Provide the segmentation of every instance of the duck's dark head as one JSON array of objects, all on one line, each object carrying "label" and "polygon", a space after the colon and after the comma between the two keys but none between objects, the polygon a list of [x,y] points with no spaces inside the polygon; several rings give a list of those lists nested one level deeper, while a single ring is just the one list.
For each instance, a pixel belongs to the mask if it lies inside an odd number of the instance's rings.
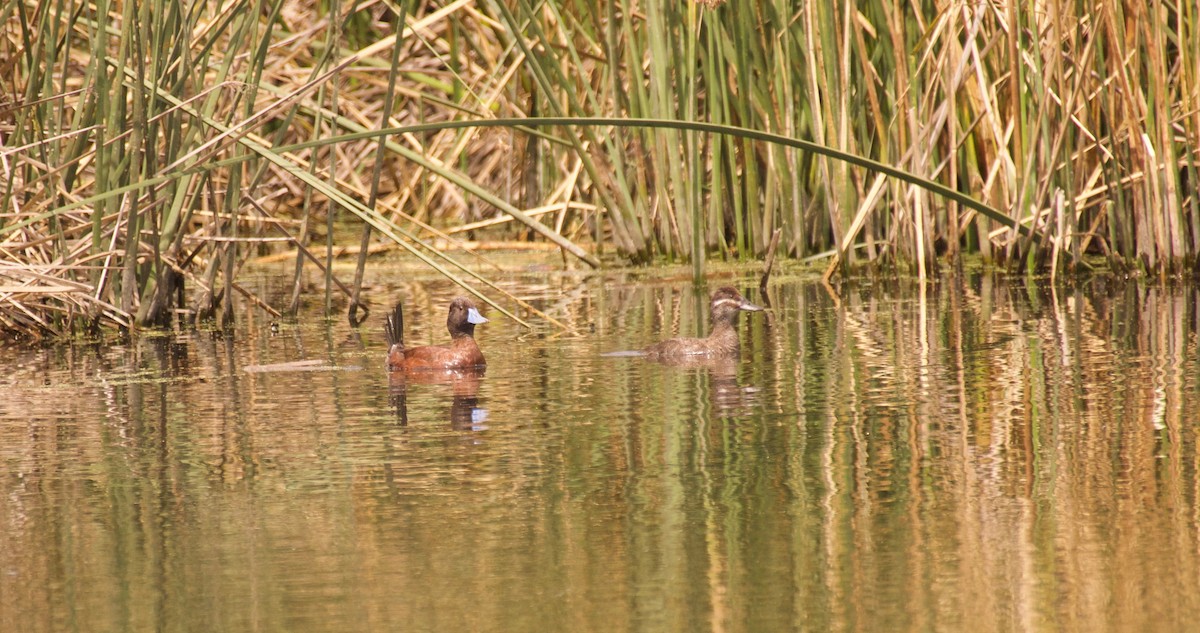
[{"label": "duck's dark head", "polygon": [[741,311],[762,311],[763,308],[747,301],[734,287],[722,287],[713,294],[710,303],[711,322],[715,326],[721,323],[735,323],[738,315]]},{"label": "duck's dark head", "polygon": [[447,327],[453,339],[462,336],[473,336],[475,325],[489,322],[479,312],[471,300],[462,296],[454,298],[450,305],[447,320]]}]

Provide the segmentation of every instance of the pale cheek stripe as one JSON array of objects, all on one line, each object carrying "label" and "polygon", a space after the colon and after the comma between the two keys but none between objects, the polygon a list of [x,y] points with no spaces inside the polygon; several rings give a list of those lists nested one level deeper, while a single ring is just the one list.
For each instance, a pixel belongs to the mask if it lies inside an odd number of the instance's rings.
[{"label": "pale cheek stripe", "polygon": [[736,306],[740,306],[740,302],[730,299],[721,299],[713,303],[712,308],[723,304],[732,304]]}]

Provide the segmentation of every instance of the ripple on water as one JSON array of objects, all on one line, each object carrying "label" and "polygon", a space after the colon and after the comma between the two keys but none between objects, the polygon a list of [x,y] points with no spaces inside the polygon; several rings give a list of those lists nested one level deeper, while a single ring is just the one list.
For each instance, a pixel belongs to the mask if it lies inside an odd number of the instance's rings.
[{"label": "ripple on water", "polygon": [[[664,628],[745,630],[910,628],[918,623],[1056,622],[1086,630],[1185,628],[1200,616],[1196,549],[1169,545],[1200,541],[1194,494],[1198,366],[1193,292],[1088,294],[1085,301],[995,280],[943,280],[924,289],[846,286],[834,292],[814,283],[785,281],[771,287],[772,313],[741,320],[742,354],[737,361],[670,364],[600,354],[706,330],[706,294],[681,285],[562,281],[542,277],[526,296],[589,335],[530,334],[498,317],[477,331],[490,365],[482,376],[414,379],[399,387],[381,368],[385,344],[377,322],[354,332],[338,321],[151,337],[129,344],[1,350],[0,405],[0,613],[46,631],[70,613],[87,613],[97,629],[137,629],[157,615],[214,629],[328,630],[330,623],[367,629],[555,630]],[[414,341],[441,342],[440,308],[456,289],[407,283]]]}]

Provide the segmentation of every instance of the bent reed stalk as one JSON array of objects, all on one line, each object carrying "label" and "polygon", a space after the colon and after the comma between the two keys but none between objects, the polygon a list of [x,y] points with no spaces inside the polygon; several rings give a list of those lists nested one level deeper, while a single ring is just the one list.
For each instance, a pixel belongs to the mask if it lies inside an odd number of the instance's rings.
[{"label": "bent reed stalk", "polygon": [[699,280],[707,257],[760,257],[779,228],[779,254],[801,259],[832,251],[829,273],[864,265],[909,270],[924,278],[967,253],[1021,271],[1057,276],[1100,260],[1120,272],[1165,276],[1196,267],[1200,234],[1200,17],[1194,3],[1041,0],[988,3],[923,2],[796,3],[785,0],[594,2],[574,0],[388,4],[369,0],[328,4],[266,0],[211,3],[11,0],[0,5],[0,64],[6,70],[0,120],[0,330],[36,338],[110,325],[126,328],[168,323],[172,315],[227,318],[234,291],[273,313],[285,312],[242,290],[235,278],[249,256],[283,248],[295,250],[298,301],[302,268],[318,260],[328,292],[357,293],[336,277],[313,245],[372,226],[373,239],[393,242],[499,308],[498,301],[534,311],[428,241],[469,225],[470,239],[545,239],[570,254],[567,265],[598,266],[615,251],[622,261],[688,260]]}]

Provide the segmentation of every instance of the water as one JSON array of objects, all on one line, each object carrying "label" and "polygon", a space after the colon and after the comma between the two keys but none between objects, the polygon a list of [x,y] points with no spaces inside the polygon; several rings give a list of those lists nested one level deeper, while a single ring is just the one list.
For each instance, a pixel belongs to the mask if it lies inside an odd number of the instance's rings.
[{"label": "water", "polygon": [[[1198,292],[1095,281],[1070,290],[974,276],[927,287],[847,286],[836,295],[813,280],[784,281],[770,289],[771,313],[743,315],[741,360],[680,366],[599,354],[647,345],[666,331],[696,336],[705,329],[706,298],[677,284],[515,279],[507,286],[581,333],[527,333],[498,315],[477,331],[490,365],[486,374],[388,385],[379,305],[363,332],[314,320],[277,329],[248,310],[235,333],[193,332],[143,338],[133,344],[0,350],[0,526],[0,631],[589,631],[974,630],[1186,631],[1200,619]],[[407,296],[408,341],[442,342],[450,287],[431,281],[373,297]],[[262,364],[322,361],[285,372]]]}]

